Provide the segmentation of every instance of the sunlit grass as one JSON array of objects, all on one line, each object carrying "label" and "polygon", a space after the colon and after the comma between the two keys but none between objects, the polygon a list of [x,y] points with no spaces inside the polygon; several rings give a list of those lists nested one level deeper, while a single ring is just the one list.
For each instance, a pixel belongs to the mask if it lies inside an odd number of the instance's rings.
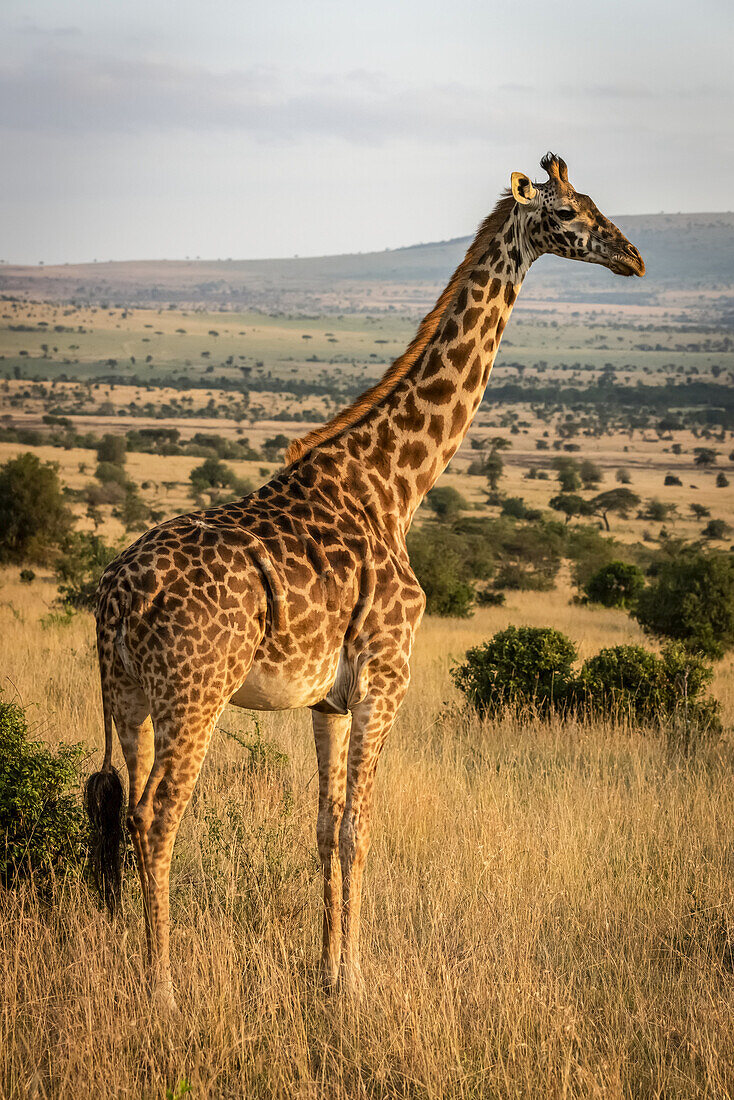
[{"label": "sunlit grass", "polygon": [[[317,982],[320,886],[314,835],[317,788],[308,714],[261,715],[263,735],[289,755],[253,771],[241,746],[219,731],[178,838],[172,884],[172,960],[181,1013],[173,1022],[152,1015],[144,978],[142,924],[136,873],[127,868],[123,916],[112,925],[77,881],[62,882],[51,908],[26,889],[0,896],[3,1008],[0,1017],[0,1095],[4,1097],[162,1097],[189,1082],[194,1097],[328,1097],[728,1096],[734,1086],[732,938],[732,753],[727,741],[688,763],[669,755],[662,741],[635,731],[557,722],[546,726],[513,721],[487,725],[461,716],[447,670],[453,657],[509,622],[556,626],[575,638],[584,656],[603,645],[641,637],[625,614],[570,606],[563,591],[510,597],[506,608],[484,610],[467,622],[426,620],[417,643],[412,687],[381,761],[364,911],[365,1001],[357,1006],[324,995]],[[40,626],[55,589],[43,579],[26,588],[6,569],[0,586],[0,649],[3,689],[29,706],[32,725],[49,742],[85,740],[100,758],[101,725],[90,616],[79,616],[68,626]],[[222,717],[222,729],[253,737],[251,716],[233,709]],[[730,727],[734,710],[725,661],[715,684]]]}]

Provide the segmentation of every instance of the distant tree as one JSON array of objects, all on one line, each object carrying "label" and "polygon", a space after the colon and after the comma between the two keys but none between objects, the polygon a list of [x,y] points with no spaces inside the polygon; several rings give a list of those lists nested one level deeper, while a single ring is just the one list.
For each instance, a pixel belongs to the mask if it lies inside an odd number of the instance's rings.
[{"label": "distant tree", "polygon": [[640,502],[640,497],[632,491],[624,487],[620,487],[602,492],[592,499],[591,503],[596,513],[600,514],[604,522],[606,530],[610,531],[608,515],[612,513],[624,516],[634,507],[638,506]]},{"label": "distant tree", "polygon": [[674,503],[670,503],[661,501],[657,498],[652,498],[639,513],[639,518],[650,520],[656,522],[664,522],[674,516],[677,511],[677,507]]},{"label": "distant tree", "polygon": [[502,460],[497,450],[493,449],[486,457],[483,468],[491,490],[496,491],[498,487],[499,481],[503,473],[504,465]]},{"label": "distant tree", "polygon": [[552,464],[557,473],[558,480],[561,488],[564,493],[572,493],[577,491],[581,486],[581,481],[578,463],[574,459],[563,456],[555,457]]},{"label": "distant tree", "polygon": [[726,538],[730,533],[732,529],[730,525],[725,521],[721,519],[711,519],[707,526],[703,529],[702,534],[706,539],[720,540]]},{"label": "distant tree", "polygon": [[124,465],[126,458],[126,441],[125,436],[108,433],[102,437],[97,446],[97,458],[99,463],[110,463],[119,466]]},{"label": "distant tree", "polygon": [[262,446],[262,453],[267,461],[277,461],[282,458],[285,451],[290,443],[289,438],[281,433],[266,440]]},{"label": "distant tree", "polygon": [[506,497],[502,503],[501,514],[515,519],[526,520],[533,522],[542,518],[542,512],[538,509],[529,508],[522,497]]},{"label": "distant tree", "polygon": [[698,447],[694,449],[695,458],[694,461],[697,466],[708,467],[716,463],[717,452],[710,448],[702,447]]},{"label": "distant tree", "polygon": [[501,450],[507,450],[511,449],[513,445],[512,442],[504,437],[494,436],[488,442],[490,450],[498,451]]},{"label": "distant tree", "polygon": [[467,500],[458,490],[451,486],[437,486],[430,490],[425,499],[426,506],[433,512],[437,519],[446,522],[452,522],[459,516],[460,512],[469,506]]},{"label": "distant tree", "polygon": [[631,483],[631,476],[629,470],[624,467],[619,467],[616,472],[616,481],[623,485],[627,485]]},{"label": "distant tree", "polygon": [[664,481],[664,486],[681,486],[682,484],[680,478],[675,475],[671,474],[666,474]]},{"label": "distant tree", "polygon": [[710,516],[710,508],[694,502],[690,504],[690,509],[696,519],[700,520]]},{"label": "distant tree", "polygon": [[42,463],[33,453],[24,453],[0,466],[0,562],[46,562],[72,526],[72,516],[64,501],[58,476],[58,466],[54,463]]},{"label": "distant tree", "polygon": [[596,487],[602,479],[602,469],[592,461],[587,459],[582,461],[579,472],[584,489],[588,490]]},{"label": "distant tree", "polygon": [[716,480],[716,487],[728,487],[730,483],[728,477],[722,472],[718,473]]},{"label": "distant tree", "polygon": [[222,488],[231,486],[236,479],[236,473],[228,466],[215,458],[207,458],[202,464],[191,471],[189,478],[194,489],[198,492],[207,488]]},{"label": "distant tree", "polygon": [[550,498],[549,505],[551,508],[564,514],[566,525],[572,517],[580,516],[589,516],[594,514],[595,510],[592,504],[577,494],[571,493],[562,493]]},{"label": "distant tree", "polygon": [[95,477],[103,483],[115,482],[123,486],[128,485],[128,479],[123,467],[115,463],[108,461],[102,461],[97,466],[95,472]]}]

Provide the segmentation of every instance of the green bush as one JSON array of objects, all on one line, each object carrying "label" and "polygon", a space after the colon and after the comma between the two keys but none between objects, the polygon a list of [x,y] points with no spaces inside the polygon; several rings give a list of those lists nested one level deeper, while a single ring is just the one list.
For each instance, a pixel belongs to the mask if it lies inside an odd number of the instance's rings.
[{"label": "green bush", "polygon": [[721,732],[720,704],[705,693],[713,677],[713,669],[704,659],[690,654],[679,643],[668,643],[660,656],[638,646],[624,645],[607,648],[585,661],[578,674],[572,670],[576,657],[575,645],[560,632],[547,628],[511,627],[494,635],[487,643],[467,651],[464,662],[452,669],[452,679],[480,716],[496,716],[504,712],[531,707],[535,714],[548,719],[553,713],[573,711],[583,718],[626,720],[665,731],[670,742],[687,750],[699,741]]},{"label": "green bush", "polygon": [[95,478],[104,484],[112,482],[116,483],[124,488],[128,486],[130,482],[122,466],[109,462],[100,462],[97,466],[95,472]]},{"label": "green bush", "polygon": [[721,731],[718,702],[704,695],[713,677],[713,670],[704,660],[686,653],[681,644],[669,643],[660,656],[635,645],[621,645],[604,649],[584,662],[579,678],[579,696],[595,715],[610,715],[618,719],[624,717],[642,723],[651,723],[663,727],[679,727],[686,739],[703,734]]},{"label": "green bush", "polygon": [[124,465],[126,458],[126,440],[124,436],[107,433],[97,443],[96,449],[98,462],[101,464],[112,464],[118,466]]},{"label": "green bush", "polygon": [[42,463],[33,453],[24,453],[0,466],[0,562],[47,562],[71,525],[72,517],[64,501],[55,463]]},{"label": "green bush", "polygon": [[107,565],[121,552],[119,547],[105,543],[100,536],[86,532],[73,532],[66,539],[61,553],[55,564],[55,573],[59,586],[60,601],[65,607],[91,609],[95,606],[98,582]]},{"label": "green bush", "polygon": [[639,595],[634,615],[646,631],[682,642],[690,650],[716,659],[734,645],[734,555],[687,550],[656,563],[654,580]]},{"label": "green bush", "polygon": [[451,486],[437,486],[430,490],[425,499],[426,506],[433,512],[437,519],[446,522],[451,522],[457,518],[461,511],[469,507],[468,502],[460,492]]},{"label": "green bush", "polygon": [[86,819],[78,792],[80,783],[80,765],[86,754],[83,746],[60,746],[56,751],[41,743],[30,740],[26,715],[20,705],[0,700],[0,881],[7,889],[23,878],[32,877],[37,885],[42,886],[54,875],[83,868],[87,852],[87,830]]},{"label": "green bush", "polygon": [[471,613],[475,595],[474,587],[469,578],[469,568],[463,540],[443,528],[429,530],[425,529],[411,530],[408,536],[407,544],[411,565],[427,599],[426,608],[429,614],[467,618]]},{"label": "green bush", "polygon": [[627,608],[633,605],[644,585],[644,575],[636,565],[618,561],[612,561],[594,573],[585,585],[585,592],[589,600],[607,607]]},{"label": "green bush", "polygon": [[550,628],[510,627],[493,636],[490,641],[467,651],[464,663],[453,668],[451,674],[455,684],[466,696],[471,705],[482,715],[495,715],[509,708],[532,706],[536,711],[546,715],[566,700],[573,681],[572,667],[577,655],[575,645],[561,633]]}]

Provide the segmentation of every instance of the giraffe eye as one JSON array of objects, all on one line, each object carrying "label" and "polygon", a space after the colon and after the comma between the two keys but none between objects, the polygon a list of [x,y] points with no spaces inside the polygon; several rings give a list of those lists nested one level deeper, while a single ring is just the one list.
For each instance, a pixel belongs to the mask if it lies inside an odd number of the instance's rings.
[{"label": "giraffe eye", "polygon": [[568,221],[572,220],[575,216],[576,212],[571,209],[561,209],[555,212],[560,220],[564,221]]}]

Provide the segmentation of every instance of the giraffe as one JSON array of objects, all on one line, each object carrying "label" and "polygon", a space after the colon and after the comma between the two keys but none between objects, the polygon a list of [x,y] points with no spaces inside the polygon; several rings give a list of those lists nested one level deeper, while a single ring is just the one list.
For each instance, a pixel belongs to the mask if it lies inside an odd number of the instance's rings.
[{"label": "giraffe", "polygon": [[620,276],[645,275],[641,255],[587,197],[570,186],[565,161],[550,152],[540,160],[548,180],[534,184],[526,173],[512,172],[510,186],[481,226],[461,263],[408,347],[379,382],[328,423],[291,444],[283,470],[246,498],[172,519],[146,532],[108,567],[100,580],[96,618],[105,740],[104,765],[87,783],[87,808],[98,839],[96,862],[100,889],[112,913],[119,902],[122,782],[111,761],[114,722],[129,775],[127,821],[141,881],[152,991],[162,1006],[175,1006],[169,956],[169,872],[175,838],[221,712],[226,704],[261,710],[311,708],[319,781],[316,838],[323,874],[322,979],[327,988],[361,989],[359,930],[363,874],[370,836],[371,797],[379,755],[409,685],[411,649],[426,603],[406,552],[406,535],[417,507],[458,449],[482,398],[506,323],[530,264],[544,252],[604,266]]}]

